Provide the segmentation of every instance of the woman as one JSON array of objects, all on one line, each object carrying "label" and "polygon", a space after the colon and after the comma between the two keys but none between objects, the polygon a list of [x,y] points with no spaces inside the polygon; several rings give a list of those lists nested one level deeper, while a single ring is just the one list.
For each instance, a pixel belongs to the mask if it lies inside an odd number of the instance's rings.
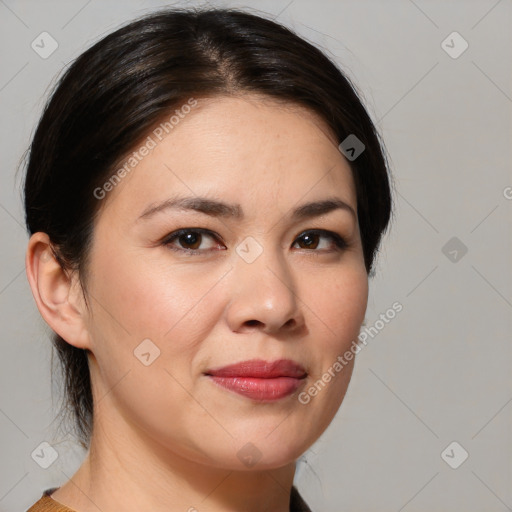
[{"label": "woman", "polygon": [[64,369],[66,397],[74,414],[79,440],[88,451],[85,460],[70,481],[47,491],[29,512],[50,511],[285,511],[310,510],[293,485],[296,460],[321,436],[339,409],[349,384],[354,362],[335,363],[355,343],[367,306],[369,276],[391,213],[390,179],[382,147],[371,120],[346,77],[323,53],[284,27],[260,17],[232,9],[175,9],[156,12],[114,31],[80,56],[67,70],[50,99],[32,140],[25,182],[26,221],[30,236],[26,259],[27,275],[40,313],[54,332],[53,340]]}]

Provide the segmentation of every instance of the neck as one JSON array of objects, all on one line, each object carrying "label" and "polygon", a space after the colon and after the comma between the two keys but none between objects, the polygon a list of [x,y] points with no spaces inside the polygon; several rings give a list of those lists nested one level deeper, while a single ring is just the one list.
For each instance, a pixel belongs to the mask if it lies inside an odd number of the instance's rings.
[{"label": "neck", "polygon": [[54,499],[80,512],[106,512],[151,510],[155,512],[237,512],[241,510],[249,512],[288,512],[295,467],[295,462],[276,469],[242,471],[219,467],[214,461],[209,465],[186,458],[159,444],[142,432],[116,422],[115,428],[95,424],[89,450],[83,464],[68,482],[52,494]]}]

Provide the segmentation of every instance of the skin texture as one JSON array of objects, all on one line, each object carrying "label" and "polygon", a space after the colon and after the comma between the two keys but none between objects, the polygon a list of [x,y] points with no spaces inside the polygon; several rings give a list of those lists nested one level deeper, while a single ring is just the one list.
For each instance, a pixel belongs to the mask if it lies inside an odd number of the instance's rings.
[{"label": "skin texture", "polygon": [[[53,498],[80,512],[153,511],[255,511],[287,512],[296,459],[320,437],[339,409],[352,375],[353,360],[306,405],[299,402],[298,393],[313,385],[356,340],[367,307],[368,287],[357,217],[342,208],[317,217],[292,221],[289,217],[291,210],[304,203],[336,197],[358,211],[352,173],[327,125],[311,111],[255,95],[199,99],[198,104],[101,202],[85,280],[88,304],[83,299],[76,275],[63,272],[48,250],[48,236],[38,232],[30,238],[26,259],[27,273],[39,310],[48,324],[72,345],[89,350],[94,402],[94,431],[86,460],[69,482],[54,493]],[[301,363],[309,374],[295,394],[273,402],[257,402],[219,387],[203,374],[206,370],[249,359],[273,360],[287,357]],[[222,218],[185,210],[165,210],[143,219],[137,219],[146,208],[175,196],[203,196],[241,205],[244,219]],[[147,367],[133,354],[140,342],[149,338],[161,354]],[[164,237],[181,228],[202,228],[212,231],[190,243],[185,236],[165,246]],[[252,263],[245,261],[235,249],[249,237],[255,239],[263,251]],[[349,246],[340,250],[327,234],[307,239],[298,236],[309,229],[322,229],[338,233]],[[236,454],[248,443],[255,445],[262,457],[250,468]]]}]

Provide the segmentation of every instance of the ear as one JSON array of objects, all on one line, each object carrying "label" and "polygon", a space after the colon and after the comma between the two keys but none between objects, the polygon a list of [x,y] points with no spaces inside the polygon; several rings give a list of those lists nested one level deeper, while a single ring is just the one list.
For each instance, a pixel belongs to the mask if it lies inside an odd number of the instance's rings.
[{"label": "ear", "polygon": [[90,349],[90,338],[86,326],[87,311],[78,279],[77,273],[70,275],[62,268],[54,256],[51,247],[49,238],[46,233],[38,232],[32,235],[28,244],[25,263],[27,276],[35,301],[41,315],[49,326],[68,343],[78,348]]}]

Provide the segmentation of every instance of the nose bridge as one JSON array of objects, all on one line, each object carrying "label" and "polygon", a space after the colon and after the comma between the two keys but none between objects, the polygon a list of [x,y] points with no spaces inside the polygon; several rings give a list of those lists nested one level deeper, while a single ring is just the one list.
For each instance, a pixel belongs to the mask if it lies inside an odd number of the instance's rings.
[{"label": "nose bridge", "polygon": [[272,246],[268,239],[248,237],[236,247],[233,272],[233,296],[228,317],[232,330],[239,330],[255,323],[266,331],[275,331],[284,326],[296,325],[302,321],[296,287],[293,277],[279,246]]}]

